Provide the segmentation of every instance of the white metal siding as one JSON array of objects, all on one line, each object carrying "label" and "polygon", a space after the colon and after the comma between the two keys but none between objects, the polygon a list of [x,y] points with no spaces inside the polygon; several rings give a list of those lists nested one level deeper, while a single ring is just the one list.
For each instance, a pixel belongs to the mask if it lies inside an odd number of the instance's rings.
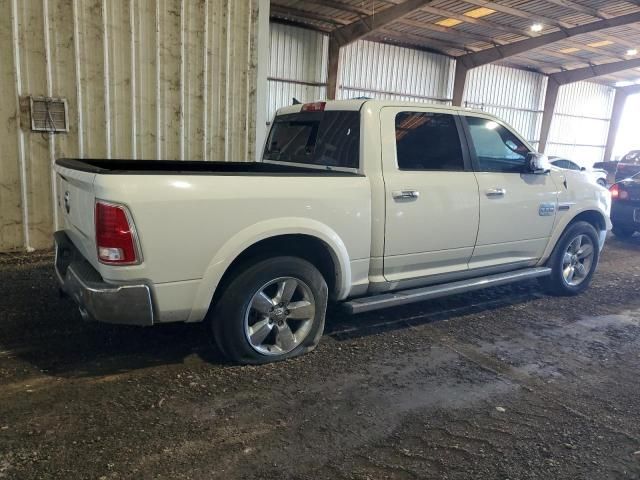
[{"label": "white metal siding", "polygon": [[341,51],[337,98],[346,99],[363,96],[374,98],[450,104],[451,99],[455,60],[448,57],[413,49],[366,41],[358,41],[345,47]]},{"label": "white metal siding", "polygon": [[[213,160],[254,160],[256,108],[256,37],[258,13],[258,0],[0,0],[0,84],[3,88],[0,104],[0,251],[29,247],[50,248],[58,212],[53,201],[52,162],[59,157],[143,158]],[[24,101],[29,95],[63,97],[68,100],[70,132],[53,136],[32,132],[19,124],[28,122],[28,109],[24,109]]]},{"label": "white metal siding", "polygon": [[492,65],[487,65],[470,70],[468,74],[463,104],[471,108],[483,110],[495,115],[504,120],[511,125],[532,144],[537,147],[539,140],[546,87],[546,77],[540,74],[502,66]]},{"label": "white metal siding", "polygon": [[615,93],[615,89],[599,84],[588,82],[578,82],[560,88],[554,116],[551,127],[547,151],[548,155],[555,155],[569,158],[585,166],[589,166],[603,159]]},{"label": "white metal siding", "polygon": [[270,65],[268,82],[269,86],[267,112],[267,119],[271,120],[279,107],[291,105],[293,97],[302,102],[326,99],[326,93],[328,50],[328,37],[321,33],[306,29],[275,23],[270,23]]}]

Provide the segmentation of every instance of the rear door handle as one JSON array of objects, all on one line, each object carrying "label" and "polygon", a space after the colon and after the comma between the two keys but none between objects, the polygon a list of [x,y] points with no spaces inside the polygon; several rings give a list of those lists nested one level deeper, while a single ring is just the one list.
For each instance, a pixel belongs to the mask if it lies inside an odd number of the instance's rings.
[{"label": "rear door handle", "polygon": [[392,193],[392,197],[397,200],[408,199],[415,199],[419,198],[419,191],[413,190],[404,190],[400,191],[393,191]]},{"label": "rear door handle", "polygon": [[506,193],[506,189],[499,187],[497,188],[491,188],[486,190],[486,196],[489,197],[501,197],[505,195]]}]

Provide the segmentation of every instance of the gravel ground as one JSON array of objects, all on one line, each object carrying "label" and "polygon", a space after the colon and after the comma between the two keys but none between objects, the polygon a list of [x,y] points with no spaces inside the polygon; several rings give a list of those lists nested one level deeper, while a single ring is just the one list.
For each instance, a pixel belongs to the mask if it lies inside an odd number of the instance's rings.
[{"label": "gravel ground", "polygon": [[49,255],[0,257],[0,479],[63,478],[353,479],[480,478],[517,479],[573,479],[640,478],[640,237],[627,242],[610,238],[592,288],[579,298],[544,297],[534,281],[350,318],[337,310],[329,313],[326,334],[316,352],[292,361],[259,367],[226,365],[211,349],[200,325],[169,325],[146,329],[84,323],[70,301],[58,298]]}]

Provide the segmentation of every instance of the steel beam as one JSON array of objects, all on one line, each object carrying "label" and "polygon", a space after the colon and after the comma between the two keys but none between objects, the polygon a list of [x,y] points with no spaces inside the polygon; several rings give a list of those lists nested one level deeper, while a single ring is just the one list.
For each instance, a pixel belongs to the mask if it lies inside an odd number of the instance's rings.
[{"label": "steel beam", "polygon": [[327,98],[333,101],[336,97],[337,89],[337,82],[339,66],[340,46],[337,40],[331,35],[329,37],[328,60],[327,94]]},{"label": "steel beam", "polygon": [[622,71],[640,67],[640,58],[636,58],[627,60],[597,65],[591,65],[587,67],[555,73],[551,75],[556,81],[562,85],[587,80],[598,77],[613,74]]},{"label": "steel beam", "polygon": [[469,68],[473,68],[500,60],[526,52],[553,43],[575,36],[611,28],[630,24],[640,22],[640,11],[635,13],[619,16],[565,29],[512,43],[503,46],[499,46],[459,57],[456,59]]},{"label": "steel beam", "polygon": [[454,81],[454,86],[453,91],[452,102],[453,106],[461,106],[463,99],[466,82],[467,74],[469,69],[461,63],[456,62]]},{"label": "steel beam", "polygon": [[[498,45],[492,48],[456,57],[456,74],[454,88],[454,105],[460,106],[462,102],[462,95],[456,96],[455,94],[464,91],[466,80],[466,75],[469,69],[488,64],[563,40],[574,36],[598,31],[619,26],[640,22],[640,12],[605,19],[583,25],[573,27],[504,45]],[[596,77],[605,74],[600,73]]]},{"label": "steel beam", "polygon": [[357,21],[335,29],[330,33],[329,40],[327,93],[327,99],[335,99],[337,91],[337,82],[339,63],[340,48],[358,40],[417,10],[426,5],[433,2],[435,0],[407,0],[402,3],[397,4],[384,10],[362,18]]},{"label": "steel beam", "polygon": [[338,42],[341,47],[351,43],[401,18],[426,5],[433,2],[435,0],[407,0],[402,3],[400,3],[368,16],[362,18],[357,21],[334,30],[331,34]]},{"label": "steel beam", "polygon": [[538,147],[538,150],[543,153],[545,152],[547,145],[552,121],[559,92],[560,84],[551,77],[549,77],[545,97],[545,101],[541,128],[540,139]]},{"label": "steel beam", "polygon": [[[559,89],[560,86],[591,79],[601,76],[608,75],[633,68],[640,67],[640,58],[598,65],[592,65],[588,67],[560,72],[550,75],[548,79],[547,94],[546,92],[539,147],[540,152],[544,152],[547,145],[551,124],[553,117]],[[628,93],[639,86],[634,85],[621,90]]]}]

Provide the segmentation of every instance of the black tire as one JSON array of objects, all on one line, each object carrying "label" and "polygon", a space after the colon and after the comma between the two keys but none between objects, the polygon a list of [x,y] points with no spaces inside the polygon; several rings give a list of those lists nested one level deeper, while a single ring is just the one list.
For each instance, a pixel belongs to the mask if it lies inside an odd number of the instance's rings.
[{"label": "black tire", "polygon": [[612,230],[612,232],[615,236],[620,238],[625,239],[629,238],[633,236],[635,232],[636,231],[632,228],[620,226],[614,226]]},{"label": "black tire", "polygon": [[[295,357],[312,351],[317,345],[323,333],[328,299],[328,288],[325,280],[317,268],[307,261],[297,257],[282,256],[262,260],[254,265],[245,268],[234,276],[210,312],[207,319],[216,344],[225,357],[234,363],[249,364],[263,364]],[[315,303],[315,311],[307,334],[293,350],[280,354],[275,353],[271,354],[260,353],[252,345],[245,330],[245,319],[254,297],[266,284],[284,277],[290,277],[302,282],[312,296]]]},{"label": "black tire", "polygon": [[[546,265],[551,268],[553,272],[549,276],[540,278],[539,282],[547,293],[557,296],[570,296],[579,294],[586,290],[589,286],[598,264],[600,254],[598,234],[592,225],[584,221],[580,221],[573,224],[569,225],[560,238]],[[593,255],[590,269],[579,285],[572,285],[567,282],[563,274],[565,253],[570,245],[579,235],[585,235],[591,240],[593,248]]]}]

